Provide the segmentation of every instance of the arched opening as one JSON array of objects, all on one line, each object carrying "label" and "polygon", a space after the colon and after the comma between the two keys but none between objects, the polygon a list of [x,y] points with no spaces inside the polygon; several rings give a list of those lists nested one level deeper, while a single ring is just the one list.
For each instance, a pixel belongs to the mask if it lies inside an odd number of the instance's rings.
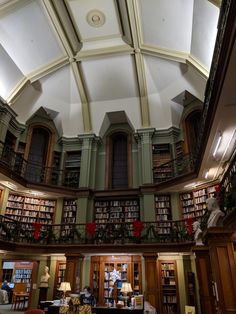
[{"label": "arched opening", "polygon": [[44,128],[40,127],[34,127],[32,130],[32,134],[29,149],[27,161],[28,160],[26,175],[26,176],[29,181],[37,182],[41,182],[44,181],[44,178],[46,174],[43,167],[47,166],[48,153],[50,138],[50,134],[48,130]]},{"label": "arched opening", "polygon": [[188,144],[188,148],[189,152],[194,154],[196,150],[198,142],[200,128],[201,122],[201,118],[202,112],[198,110],[192,112],[187,116],[185,120],[186,130],[187,140]]},{"label": "arched opening", "polygon": [[128,152],[127,145],[127,135],[125,134],[117,134],[112,137],[112,188],[124,188],[128,187],[128,165],[127,150]]}]

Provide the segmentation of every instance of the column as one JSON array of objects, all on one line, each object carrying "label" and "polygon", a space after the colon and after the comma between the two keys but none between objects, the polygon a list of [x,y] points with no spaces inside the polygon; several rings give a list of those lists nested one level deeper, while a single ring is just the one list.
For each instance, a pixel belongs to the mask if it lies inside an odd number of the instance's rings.
[{"label": "column", "polygon": [[141,157],[141,184],[149,184],[153,182],[153,174],[152,167],[153,169],[152,156],[152,137],[154,133],[155,130],[152,128],[153,129],[149,129],[137,130],[138,137],[137,135],[138,142],[138,146],[141,151],[141,154],[139,154]]},{"label": "column", "polygon": [[236,265],[234,253],[234,247],[232,237],[234,230],[229,230],[222,227],[210,227],[205,234],[205,238],[207,245],[208,243],[211,264],[213,279],[213,288],[216,295],[217,302],[219,313],[229,314],[236,313]]},{"label": "column", "polygon": [[143,254],[145,266],[145,286],[144,291],[145,291],[144,295],[144,299],[157,309],[158,309],[158,293],[159,295],[158,286],[158,282],[157,261],[157,253],[153,252],[155,253],[145,253]]},{"label": "column", "polygon": [[[5,105],[0,105],[0,143],[4,143],[5,141],[6,136],[10,121],[14,115],[15,116],[16,116],[10,108]],[[2,151],[2,146],[1,149]]]},{"label": "column", "polygon": [[[92,181],[91,182],[95,182],[95,171],[92,172],[92,161],[94,156],[92,156],[92,151],[94,140],[97,144],[97,141],[95,141],[98,138],[93,134],[86,134],[84,135],[79,135],[79,138],[82,142],[81,162],[80,173],[80,187],[88,187],[90,186],[90,180]],[[90,178],[91,174],[93,174],[93,178]]]},{"label": "column", "polygon": [[67,253],[69,254],[66,254],[66,267],[65,278],[65,282],[70,282],[72,292],[80,291],[82,289],[81,285],[82,273],[82,266],[84,257],[83,255],[79,253],[71,254]]}]

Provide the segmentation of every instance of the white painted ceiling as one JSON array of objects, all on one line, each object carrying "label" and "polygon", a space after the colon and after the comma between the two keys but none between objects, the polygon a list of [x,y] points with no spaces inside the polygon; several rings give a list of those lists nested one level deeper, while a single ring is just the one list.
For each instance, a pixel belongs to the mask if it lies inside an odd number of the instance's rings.
[{"label": "white painted ceiling", "polygon": [[179,125],[183,106],[171,100],[186,90],[203,102],[205,87],[211,63],[217,29],[219,8],[207,0],[58,0],[0,0],[0,96],[16,111],[18,121],[24,123],[41,107],[55,111],[54,121],[61,136],[72,137],[85,132],[99,135],[106,112],[124,111],[135,130],[145,127],[161,129]]}]

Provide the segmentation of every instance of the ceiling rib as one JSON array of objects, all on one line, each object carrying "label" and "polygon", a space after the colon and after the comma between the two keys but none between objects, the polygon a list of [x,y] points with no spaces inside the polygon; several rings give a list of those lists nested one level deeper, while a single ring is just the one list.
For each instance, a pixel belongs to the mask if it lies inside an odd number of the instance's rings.
[{"label": "ceiling rib", "polygon": [[143,57],[141,54],[140,45],[141,35],[140,22],[137,5],[137,0],[127,1],[127,5],[129,18],[131,29],[131,35],[133,40],[135,55],[134,53],[136,67],[137,79],[139,88],[140,100],[140,105],[141,115],[142,127],[148,127],[150,126],[149,103],[148,105],[147,89]]},{"label": "ceiling rib", "polygon": [[89,103],[87,97],[86,90],[85,92],[84,82],[82,77],[81,72],[79,69],[79,63],[77,62],[72,62],[71,64],[75,79],[76,79],[76,83],[79,91],[82,105],[82,112],[84,127],[84,132],[86,133],[90,133],[92,132],[92,128],[90,110]]},{"label": "ceiling rib", "polygon": [[77,61],[95,58],[99,57],[103,57],[115,55],[129,55],[134,53],[134,49],[131,47],[127,45],[121,45],[123,46],[110,47],[106,48],[89,50],[83,51],[79,51],[75,57]]},{"label": "ceiling rib", "polygon": [[64,30],[60,22],[53,6],[50,0],[43,0],[43,2],[48,13],[54,26],[56,31],[59,36],[60,40],[66,51],[68,56],[71,63],[72,68],[77,87],[80,95],[82,106],[82,111],[84,126],[84,132],[86,132],[90,133],[92,130],[90,112],[89,104],[83,82],[83,76],[80,70],[79,71],[79,67],[75,61],[75,57],[73,53],[73,51],[64,32]]},{"label": "ceiling rib", "polygon": [[36,81],[47,75],[52,73],[62,67],[69,64],[69,61],[67,56],[65,56],[63,57],[58,59],[41,68],[34,71],[28,74],[27,77],[30,81],[31,83]]}]

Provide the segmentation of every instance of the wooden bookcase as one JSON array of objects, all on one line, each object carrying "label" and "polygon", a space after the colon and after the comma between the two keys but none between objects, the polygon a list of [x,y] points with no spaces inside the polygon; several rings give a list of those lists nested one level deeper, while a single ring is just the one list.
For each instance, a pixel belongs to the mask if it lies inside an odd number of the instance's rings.
[{"label": "wooden bookcase", "polygon": [[60,176],[60,167],[61,153],[56,151],[54,151],[53,154],[53,169],[51,175],[51,180],[50,180],[53,185],[57,184]]},{"label": "wooden bookcase", "polygon": [[56,270],[55,275],[56,273],[54,284],[54,295],[55,299],[58,295],[59,298],[61,296],[61,292],[58,291],[58,290],[60,286],[61,282],[65,281],[66,263],[66,262],[61,261],[57,261],[56,268]]},{"label": "wooden bookcase", "polygon": [[206,208],[206,202],[207,198],[215,196],[217,185],[212,185],[214,186],[207,186],[197,190],[191,191],[185,192],[187,193],[182,193],[178,196],[180,196],[180,204],[182,211],[183,217],[184,219],[192,217],[192,218],[196,218],[200,217],[204,215],[207,209]]},{"label": "wooden bookcase", "polygon": [[161,307],[160,312],[164,314],[175,314],[179,313],[179,300],[178,281],[176,263],[176,261],[161,260],[159,261],[158,261],[160,281],[160,303]]},{"label": "wooden bookcase", "polygon": [[132,198],[128,199],[116,199],[108,200],[104,199],[100,200],[95,200],[95,222],[100,224],[113,223],[132,222],[140,219],[140,215],[139,200],[138,198]]},{"label": "wooden bookcase", "polygon": [[171,231],[171,222],[168,222],[172,220],[171,204],[170,195],[155,195],[155,199],[156,219],[159,224],[158,227],[158,233],[161,234],[169,234]]},{"label": "wooden bookcase", "polygon": [[[93,293],[96,299],[97,305],[105,305],[109,303],[112,304],[117,301],[121,300],[121,295],[120,291],[122,286],[122,282],[130,282],[133,290],[133,294],[140,294],[142,290],[141,281],[142,276],[141,271],[141,257],[139,256],[92,256],[91,261],[90,284],[93,289]],[[112,285],[112,272],[119,272],[120,278],[121,279],[117,279],[114,285]]]},{"label": "wooden bookcase", "polygon": [[154,182],[161,182],[167,180],[167,179],[172,177],[172,167],[170,163],[167,163],[172,159],[171,148],[170,144],[155,144],[153,145],[152,146],[153,166],[153,176]]},{"label": "wooden bookcase", "polygon": [[43,199],[30,197],[14,194],[9,194],[5,215],[11,218],[22,222],[29,223],[33,223],[37,222],[44,225],[49,225],[53,223],[56,204],[56,201],[54,200]]},{"label": "wooden bookcase", "polygon": [[79,184],[80,169],[81,161],[81,152],[79,151],[70,151],[72,152],[67,152],[65,157],[64,172],[64,185],[66,186],[78,188]]},{"label": "wooden bookcase", "polygon": [[76,200],[74,199],[64,199],[63,204],[63,210],[62,221],[61,221],[63,225],[61,229],[62,235],[66,236],[67,237],[72,237],[74,236],[73,229],[73,225],[76,224],[77,205]]}]

